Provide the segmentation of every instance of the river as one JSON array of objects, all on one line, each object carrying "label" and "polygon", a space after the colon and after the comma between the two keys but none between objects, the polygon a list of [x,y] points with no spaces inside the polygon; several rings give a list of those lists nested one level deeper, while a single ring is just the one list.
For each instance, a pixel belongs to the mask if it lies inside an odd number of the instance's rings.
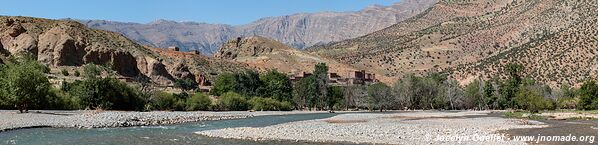
[{"label": "river", "polygon": [[99,145],[130,144],[148,145],[149,144],[239,144],[323,144],[321,143],[283,141],[257,141],[243,140],[212,138],[194,134],[194,132],[205,130],[219,129],[233,127],[257,127],[266,126],[289,122],[325,118],[335,116],[335,114],[329,113],[320,113],[318,114],[305,114],[285,115],[263,116],[241,119],[214,121],[209,121],[181,124],[174,125],[154,126],[129,127],[121,128],[102,128],[86,129],[64,128],[38,128],[14,130],[0,133],[0,144],[25,144],[29,145],[46,144],[50,144],[54,145],[61,144],[68,145],[79,144],[84,145],[95,144]]}]

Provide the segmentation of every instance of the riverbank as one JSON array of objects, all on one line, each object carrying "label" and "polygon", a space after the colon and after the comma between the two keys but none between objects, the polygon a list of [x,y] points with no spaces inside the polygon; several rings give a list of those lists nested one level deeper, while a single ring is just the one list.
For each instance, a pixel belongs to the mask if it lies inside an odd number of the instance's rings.
[{"label": "riverbank", "polygon": [[269,111],[251,112],[243,111],[221,112],[210,112],[206,111],[184,112],[159,111],[145,112],[117,111],[97,111],[93,110],[89,111],[65,111],[43,110],[38,111],[34,110],[29,113],[19,113],[13,110],[0,110],[0,132],[17,129],[28,128],[46,127],[65,128],[95,128],[120,127],[159,125],[174,124],[192,122],[218,120],[247,118],[256,116],[273,115],[303,114],[306,113],[322,113],[324,112],[306,111]]},{"label": "riverbank", "polygon": [[[520,128],[539,128],[548,126],[540,122],[517,119],[510,119],[489,115],[492,112],[483,111],[442,112],[432,111],[415,111],[413,112],[383,113],[359,113],[341,114],[330,118],[286,123],[264,127],[243,127],[201,131],[195,133],[197,134],[212,137],[238,139],[261,140],[282,140],[303,141],[326,142],[349,142],[359,144],[469,144],[525,144],[525,142],[517,142],[511,141],[503,142],[499,142],[491,140],[485,141],[464,141],[458,142],[447,139],[451,137],[500,136],[499,131]],[[441,140],[441,138],[446,136],[447,140]]]}]

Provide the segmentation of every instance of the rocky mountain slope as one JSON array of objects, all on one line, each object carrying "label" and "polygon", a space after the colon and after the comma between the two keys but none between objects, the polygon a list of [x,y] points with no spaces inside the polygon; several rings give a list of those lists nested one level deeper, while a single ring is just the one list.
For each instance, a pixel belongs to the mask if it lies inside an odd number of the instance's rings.
[{"label": "rocky mountain slope", "polygon": [[422,13],[409,19],[379,31],[357,38],[310,48],[311,53],[352,65],[361,69],[368,68],[385,75],[393,77],[400,77],[406,74],[417,74],[421,75],[432,72],[444,71],[450,72],[452,76],[463,82],[467,82],[476,78],[487,79],[494,77],[504,77],[504,66],[509,63],[522,64],[525,68],[524,72],[526,76],[556,86],[563,83],[570,84],[575,84],[597,75],[598,62],[597,58],[598,54],[598,2],[586,0],[582,1],[558,0],[498,0],[494,1],[478,0],[443,0]]},{"label": "rocky mountain slope", "polygon": [[244,36],[262,36],[274,39],[296,48],[303,48],[318,44],[322,44],[361,36],[387,27],[417,14],[421,12],[439,0],[404,0],[391,6],[370,6],[360,11],[352,12],[332,12],[310,13],[303,13],[285,16],[263,18],[252,23],[238,26],[225,25],[188,22],[177,22],[161,20],[146,24],[116,22],[112,21],[96,20],[81,20],[80,22],[88,26],[93,28],[118,32],[141,44],[164,48],[171,46],[177,46],[185,50],[198,50],[206,54],[211,54],[216,51],[225,42],[231,39]]},{"label": "rocky mountain slope", "polygon": [[90,63],[109,66],[119,75],[125,78],[148,77],[156,83],[160,85],[171,85],[175,79],[188,78],[201,82],[213,77],[220,72],[229,71],[235,71],[246,68],[245,66],[235,63],[211,60],[206,57],[190,53],[183,54],[189,57],[181,57],[174,54],[166,53],[145,47],[138,44],[117,33],[102,30],[90,29],[84,25],[74,21],[49,20],[45,19],[25,17],[14,17],[0,16],[0,52],[2,52],[2,58],[21,53],[31,54],[39,61],[50,66],[51,69],[59,69],[62,67],[78,67]]},{"label": "rocky mountain slope", "polygon": [[[318,63],[326,63],[329,68],[329,72],[334,72],[339,74],[339,76],[346,77],[350,71],[354,71],[359,70],[352,66],[341,63],[334,60],[323,58],[317,55],[309,54],[299,50],[290,47],[277,41],[263,37],[257,36],[250,37],[246,37],[230,40],[223,45],[213,56],[214,59],[231,60],[245,64],[257,70],[264,71],[274,69],[282,72],[289,73],[311,72],[314,70],[314,66]],[[390,82],[388,77],[384,77],[377,78],[385,82]]]}]

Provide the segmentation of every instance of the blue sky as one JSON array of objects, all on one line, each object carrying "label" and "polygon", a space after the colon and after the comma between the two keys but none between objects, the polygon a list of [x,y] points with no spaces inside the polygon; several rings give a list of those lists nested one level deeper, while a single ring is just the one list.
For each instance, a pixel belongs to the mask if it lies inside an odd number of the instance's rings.
[{"label": "blue sky", "polygon": [[0,15],[38,17],[56,19],[64,18],[87,19],[96,19],[129,22],[147,23],[159,19],[164,19],[178,21],[188,21],[230,24],[234,25],[245,24],[263,17],[287,15],[302,12],[339,11],[356,11],[373,4],[384,5],[389,5],[400,0],[2,0],[0,8]]}]

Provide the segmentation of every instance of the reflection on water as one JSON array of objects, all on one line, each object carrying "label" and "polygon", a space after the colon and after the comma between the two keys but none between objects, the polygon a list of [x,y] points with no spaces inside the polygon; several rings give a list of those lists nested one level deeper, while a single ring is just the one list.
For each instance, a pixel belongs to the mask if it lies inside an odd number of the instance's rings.
[{"label": "reflection on water", "polygon": [[302,143],[282,141],[262,141],[258,142],[254,141],[227,139],[211,138],[193,134],[197,131],[217,129],[232,127],[260,127],[295,121],[326,118],[334,116],[336,114],[324,113],[319,114],[304,114],[271,116],[262,116],[244,119],[199,122],[175,125],[116,128],[83,129],[65,128],[46,128],[24,129],[11,131],[0,133],[0,144],[63,144],[67,145],[76,144],[137,144],[141,145],[150,144],[312,144],[310,143]]}]

